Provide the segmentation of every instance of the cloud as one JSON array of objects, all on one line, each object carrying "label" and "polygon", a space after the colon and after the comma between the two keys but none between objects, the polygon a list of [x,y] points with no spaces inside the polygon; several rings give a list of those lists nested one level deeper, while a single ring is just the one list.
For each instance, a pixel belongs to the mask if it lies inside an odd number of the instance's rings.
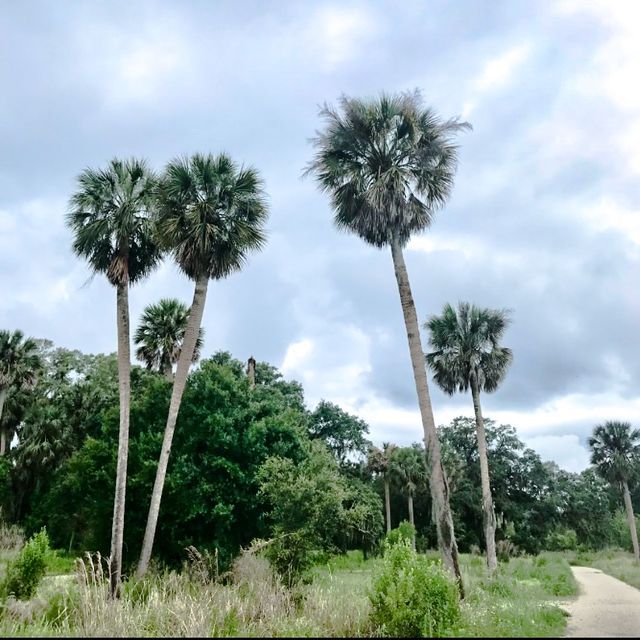
[{"label": "cloud", "polygon": [[[586,462],[579,450],[596,421],[612,418],[634,419],[640,408],[640,343],[636,340],[640,303],[634,283],[640,281],[639,204],[640,95],[637,90],[640,32],[636,3],[567,2],[550,5],[464,2],[461,8],[446,2],[364,2],[198,3],[153,2],[42,6],[36,12],[14,2],[0,25],[0,72],[5,90],[0,106],[0,288],[0,324],[68,346],[93,351],[115,351],[115,293],[102,276],[89,281],[89,268],[73,256],[63,214],[77,174],[86,166],[100,166],[114,156],[143,155],[157,170],[177,154],[222,150],[263,172],[271,206],[267,246],[241,272],[211,284],[204,318],[206,355],[218,349],[273,362],[304,383],[309,406],[326,397],[370,421],[372,439],[409,443],[423,437],[398,294],[389,251],[378,251],[333,228],[328,198],[300,174],[311,153],[308,139],[320,125],[316,108],[345,94],[362,96],[421,87],[426,101],[446,118],[461,113],[475,128],[460,137],[460,163],[452,198],[427,232],[412,239],[405,253],[420,322],[458,299],[514,311],[504,342],[514,350],[514,362],[501,389],[482,398],[486,415],[513,425],[543,452],[574,468]],[[169,294],[190,303],[194,286],[169,261],[130,294],[133,327],[145,305]],[[437,424],[473,411],[468,396],[449,397],[430,385]]]},{"label": "cloud", "polygon": [[508,50],[496,57],[486,62],[482,71],[475,84],[478,90],[482,92],[491,90],[502,87],[509,83],[520,65],[526,60],[530,53],[530,44],[522,44]]}]

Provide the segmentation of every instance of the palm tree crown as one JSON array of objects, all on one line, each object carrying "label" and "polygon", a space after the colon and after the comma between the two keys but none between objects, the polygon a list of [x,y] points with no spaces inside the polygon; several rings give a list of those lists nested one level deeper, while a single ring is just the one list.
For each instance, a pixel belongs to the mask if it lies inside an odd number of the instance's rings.
[{"label": "palm tree crown", "polygon": [[153,213],[156,182],[156,177],[143,160],[132,159],[123,161],[114,158],[105,169],[85,169],[78,178],[78,189],[70,199],[70,210],[67,216],[67,223],[74,233],[73,249],[76,254],[87,259],[94,271],[105,274],[112,285],[132,283],[146,276],[156,265],[161,257],[153,233]]},{"label": "palm tree crown", "polygon": [[633,428],[629,422],[608,421],[603,424],[595,426],[593,434],[588,441],[591,451],[591,463],[595,465],[599,473],[610,482],[621,483],[630,481],[640,470],[640,429]]},{"label": "palm tree crown", "polygon": [[475,379],[479,390],[489,392],[496,390],[505,375],[506,371],[512,360],[512,353],[509,348],[501,347],[499,343],[509,322],[506,311],[479,308],[468,303],[460,302],[457,311],[450,305],[446,303],[441,316],[432,316],[424,326],[430,330],[429,344],[434,350],[425,357],[433,372],[436,383],[447,393],[451,395],[457,391],[463,392],[468,390]]},{"label": "palm tree crown", "polygon": [[429,108],[424,108],[419,91],[391,96],[384,94],[375,102],[342,96],[340,103],[342,113],[326,104],[321,111],[327,127],[312,140],[317,150],[304,174],[314,174],[322,189],[329,193],[335,213],[335,226],[355,233],[367,242],[377,247],[389,245],[394,238],[404,247],[412,233],[421,231],[430,225],[434,210],[445,203],[452,189],[457,161],[457,147],[452,141],[454,134],[471,125],[454,119],[443,121]]},{"label": "palm tree crown", "polygon": [[413,495],[419,483],[424,481],[426,484],[427,472],[424,453],[417,444],[412,446],[397,448],[393,453],[391,460],[391,468],[398,482],[408,495]]},{"label": "palm tree crown", "polygon": [[239,168],[225,153],[217,156],[196,154],[189,158],[177,159],[168,164],[159,189],[161,203],[159,225],[160,234],[165,244],[172,252],[178,265],[189,278],[196,279],[204,275],[214,279],[223,278],[242,267],[250,250],[259,249],[264,245],[266,239],[262,228],[267,216],[267,208],[262,182],[257,172],[251,168]]},{"label": "palm tree crown", "polygon": [[[147,368],[162,372],[171,371],[172,367],[178,360],[188,320],[189,312],[188,306],[176,299],[161,299],[158,303],[149,305],[145,309],[133,340],[138,346],[136,353],[137,358],[146,364]],[[201,327],[192,361],[196,362],[199,358],[203,343],[204,331]]]},{"label": "palm tree crown", "polygon": [[11,386],[22,388],[30,388],[35,384],[38,373],[41,367],[41,361],[36,341],[31,338],[24,338],[24,334],[19,330],[12,332],[0,329],[0,390],[6,390]]}]

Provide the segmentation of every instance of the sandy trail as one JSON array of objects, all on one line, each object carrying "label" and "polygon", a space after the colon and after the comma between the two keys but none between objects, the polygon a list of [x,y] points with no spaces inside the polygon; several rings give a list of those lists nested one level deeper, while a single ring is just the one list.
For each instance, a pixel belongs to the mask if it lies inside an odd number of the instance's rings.
[{"label": "sandy trail", "polygon": [[580,588],[580,595],[572,601],[562,603],[562,607],[568,611],[571,616],[568,621],[566,637],[640,637],[640,590],[633,587],[596,569],[588,567],[571,567]]}]

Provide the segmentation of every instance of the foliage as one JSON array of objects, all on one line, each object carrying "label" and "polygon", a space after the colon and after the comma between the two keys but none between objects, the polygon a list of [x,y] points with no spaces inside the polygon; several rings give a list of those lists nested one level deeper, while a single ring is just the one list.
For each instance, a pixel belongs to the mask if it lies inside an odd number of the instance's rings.
[{"label": "foliage", "polygon": [[402,543],[412,543],[415,537],[416,531],[414,525],[407,521],[402,521],[397,528],[393,529],[386,534],[384,541],[384,548],[387,549]]},{"label": "foliage", "polygon": [[594,428],[593,434],[589,439],[589,445],[592,451],[591,461],[601,475],[611,483],[621,483],[628,482],[636,476],[640,467],[640,429],[633,428],[629,422],[608,421]]},{"label": "foliage", "polygon": [[[171,373],[173,365],[177,363],[187,324],[189,312],[189,307],[178,300],[164,298],[153,304],[148,305],[144,310],[133,340],[138,346],[135,356],[150,369],[162,373]],[[198,361],[203,345],[204,331],[201,327],[193,357],[193,363]]]},{"label": "foliage", "polygon": [[195,154],[188,158],[178,158],[168,163],[159,183],[158,194],[159,215],[158,231],[164,245],[172,254],[178,266],[189,278],[196,280],[203,275],[213,279],[223,278],[242,267],[249,251],[261,249],[265,242],[263,226],[267,217],[267,206],[261,178],[255,168],[239,167],[226,154],[214,155]]},{"label": "foliage", "polygon": [[441,316],[431,316],[425,326],[430,332],[429,343],[433,351],[426,356],[427,362],[433,371],[436,383],[447,393],[451,395],[456,391],[465,392],[475,385],[479,391],[491,392],[497,388],[504,377],[512,358],[511,350],[500,346],[499,342],[508,326],[507,311],[480,308],[465,302],[460,302],[457,311],[449,304],[445,305]]},{"label": "foliage", "polygon": [[46,560],[49,549],[49,541],[45,528],[30,538],[15,558],[7,565],[5,578],[0,586],[0,592],[5,597],[12,595],[18,599],[27,599],[32,596],[46,572]]},{"label": "foliage", "polygon": [[424,106],[419,91],[392,95],[383,94],[376,100],[365,100],[343,96],[340,101],[340,110],[325,105],[320,114],[327,124],[313,141],[316,148],[315,156],[308,166],[307,173],[315,176],[321,188],[329,193],[335,213],[336,226],[354,233],[370,244],[379,247],[389,245],[394,237],[404,246],[413,233],[424,230],[431,222],[434,210],[445,202],[452,188],[457,158],[457,147],[453,141],[455,134],[470,126],[454,119],[443,121],[431,109]]},{"label": "foliage", "polygon": [[363,458],[371,444],[365,437],[370,429],[364,420],[349,414],[333,403],[321,400],[314,411],[309,416],[309,431],[311,438],[317,438],[324,442],[333,454],[340,465],[345,466],[350,458]]},{"label": "foliage", "polygon": [[159,262],[161,254],[157,245],[153,227],[154,197],[157,178],[147,165],[146,161],[133,158],[126,160],[113,159],[105,169],[96,170],[87,168],[77,177],[77,189],[70,199],[66,222],[74,234],[73,251],[88,261],[94,272],[105,274],[112,285],[128,285],[144,278]]},{"label": "foliage", "polygon": [[545,546],[546,549],[551,551],[574,550],[577,548],[578,540],[575,530],[567,528],[556,528],[547,535]]},{"label": "foliage", "polygon": [[401,540],[386,551],[381,569],[375,577],[370,597],[372,607],[371,618],[381,635],[408,637],[426,637],[441,636],[450,630],[458,622],[460,615],[457,587],[448,573],[438,564],[418,555],[406,540]]}]

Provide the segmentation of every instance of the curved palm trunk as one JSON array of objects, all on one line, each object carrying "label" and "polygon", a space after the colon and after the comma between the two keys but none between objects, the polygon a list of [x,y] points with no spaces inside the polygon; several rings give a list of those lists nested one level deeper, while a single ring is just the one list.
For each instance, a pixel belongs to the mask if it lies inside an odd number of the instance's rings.
[{"label": "curved palm trunk", "polygon": [[139,579],[146,573],[151,556],[169,457],[174,433],[181,402],[200,329],[205,304],[208,285],[208,276],[202,276],[196,281],[193,300],[186,329],[175,376],[166,427],[150,504],[144,539],[136,574]]},{"label": "curved palm trunk", "polygon": [[110,557],[111,563],[111,595],[119,598],[121,586],[122,552],[123,542],[128,452],[130,403],[130,358],[129,325],[128,283],[117,285],[117,309],[118,366],[120,417],[116,480],[112,526],[111,549]]},{"label": "curved palm trunk", "polygon": [[384,482],[385,498],[386,520],[386,527],[387,533],[391,531],[391,515],[390,498],[390,494],[389,479],[385,473]]},{"label": "curved palm trunk", "polygon": [[477,439],[481,474],[482,502],[487,564],[489,571],[493,572],[497,567],[497,563],[495,539],[496,521],[491,491],[486,438],[480,402],[480,393],[477,381],[473,379],[471,385],[476,424]]},{"label": "curved palm trunk", "polygon": [[464,589],[459,564],[458,553],[449,501],[449,495],[445,472],[442,465],[440,447],[435,425],[428,386],[424,354],[421,343],[418,321],[407,271],[400,243],[395,238],[391,245],[391,249],[395,272],[405,323],[415,383],[423,426],[427,463],[430,473],[430,485],[439,546],[445,565],[457,580],[461,596],[464,597]]},{"label": "curved palm trunk", "polygon": [[[6,445],[7,435],[6,431],[3,426],[0,430],[0,456],[4,456],[6,452]],[[0,392],[0,423],[2,418],[4,405],[7,393],[7,391],[4,387]]]},{"label": "curved palm trunk", "polygon": [[624,499],[628,520],[633,547],[634,554],[636,562],[640,562],[640,553],[635,518],[630,494],[627,481],[623,481],[623,487]]}]

